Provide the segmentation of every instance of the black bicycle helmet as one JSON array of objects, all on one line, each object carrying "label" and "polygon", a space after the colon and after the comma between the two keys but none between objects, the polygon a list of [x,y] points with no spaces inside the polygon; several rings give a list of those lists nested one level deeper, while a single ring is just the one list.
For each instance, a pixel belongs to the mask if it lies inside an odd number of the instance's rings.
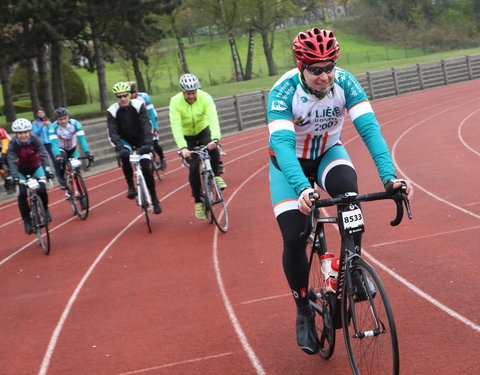
[{"label": "black bicycle helmet", "polygon": [[60,118],[61,117],[68,116],[69,114],[67,109],[63,107],[56,108],[54,114],[56,119]]}]

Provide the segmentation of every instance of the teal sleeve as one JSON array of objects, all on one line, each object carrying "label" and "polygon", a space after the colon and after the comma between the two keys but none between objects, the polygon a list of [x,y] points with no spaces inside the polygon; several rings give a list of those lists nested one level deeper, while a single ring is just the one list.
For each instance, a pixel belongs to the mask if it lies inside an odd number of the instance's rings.
[{"label": "teal sleeve", "polygon": [[58,137],[56,133],[56,131],[58,124],[55,122],[49,126],[49,138],[51,142],[52,147],[52,151],[55,156],[59,156],[60,155],[60,151],[58,143]]},{"label": "teal sleeve", "polygon": [[86,139],[85,135],[84,135],[84,130],[81,124],[77,121],[75,124],[75,129],[76,127],[77,133],[82,132],[83,134],[79,135],[77,135],[78,142],[81,146],[84,153],[89,152],[90,152]]},{"label": "teal sleeve", "polygon": [[355,119],[354,124],[367,147],[373,159],[382,182],[384,182],[388,179],[396,177],[394,165],[391,155],[386,142],[381,132],[380,126],[377,121],[374,114],[371,112],[362,115]]}]

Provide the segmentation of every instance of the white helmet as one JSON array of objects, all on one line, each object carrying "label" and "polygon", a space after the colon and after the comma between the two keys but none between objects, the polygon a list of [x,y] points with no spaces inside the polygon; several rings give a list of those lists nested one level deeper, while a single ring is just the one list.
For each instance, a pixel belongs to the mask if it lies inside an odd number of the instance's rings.
[{"label": "white helmet", "polygon": [[182,91],[189,92],[194,91],[201,88],[200,82],[196,76],[192,74],[185,74],[180,77],[179,81],[180,87]]},{"label": "white helmet", "polygon": [[13,132],[21,132],[28,131],[32,130],[32,124],[28,119],[22,118],[18,118],[20,119],[16,119],[12,124],[12,128],[11,126]]}]

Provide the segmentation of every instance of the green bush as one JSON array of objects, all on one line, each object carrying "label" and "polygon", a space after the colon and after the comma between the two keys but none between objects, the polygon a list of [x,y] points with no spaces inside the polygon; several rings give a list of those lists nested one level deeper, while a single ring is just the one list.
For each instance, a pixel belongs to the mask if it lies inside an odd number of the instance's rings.
[{"label": "green bush", "polygon": [[[67,64],[63,62],[62,67],[63,71],[67,106],[73,106],[87,103],[87,96],[83,81],[77,73]],[[27,70],[22,66],[18,66],[12,74],[10,84],[11,82],[11,90],[14,96],[14,100],[22,98],[29,97],[29,92],[27,76]],[[41,91],[39,85],[38,73],[36,73],[36,84],[40,96],[40,100],[42,103]],[[31,105],[30,101],[27,103],[20,103],[23,104]],[[28,112],[31,109],[27,109]]]}]

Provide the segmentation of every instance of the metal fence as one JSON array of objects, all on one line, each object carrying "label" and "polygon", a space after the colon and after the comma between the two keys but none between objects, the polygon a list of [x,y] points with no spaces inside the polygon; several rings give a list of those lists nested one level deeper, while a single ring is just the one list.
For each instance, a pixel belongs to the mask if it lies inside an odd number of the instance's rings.
[{"label": "metal fence", "polygon": [[[363,87],[370,100],[379,99],[408,93],[480,78],[480,54],[467,56],[378,71],[359,74],[355,76]],[[220,98],[215,100],[223,134],[229,134],[266,124],[266,112],[268,91],[263,90],[246,94]],[[115,160],[112,148],[106,137],[106,121],[104,117],[99,119],[87,120],[83,122],[90,147],[95,154],[97,163],[110,162]],[[157,108],[161,137],[161,145],[166,150],[175,148],[169,124],[168,107]]]}]

